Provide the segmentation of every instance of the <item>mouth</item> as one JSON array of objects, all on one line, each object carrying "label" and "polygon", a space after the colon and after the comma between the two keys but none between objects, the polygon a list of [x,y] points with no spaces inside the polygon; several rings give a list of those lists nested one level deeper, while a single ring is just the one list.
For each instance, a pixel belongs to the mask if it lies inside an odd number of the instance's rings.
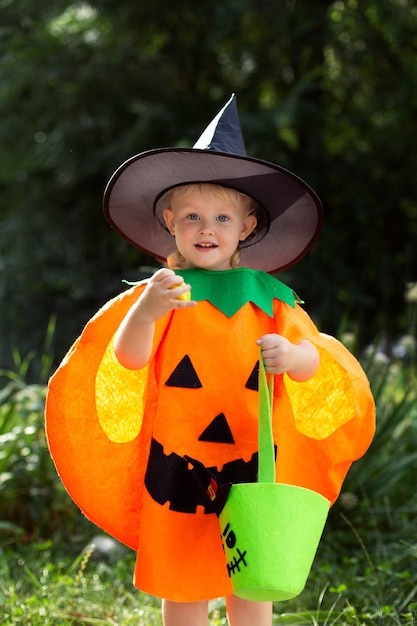
[{"label": "mouth", "polygon": [[[165,455],[162,444],[152,439],[147,469],[145,476],[145,486],[153,500],[162,506],[169,502],[169,510],[185,513],[196,513],[197,506],[203,507],[205,514],[215,513],[215,509],[203,486],[200,478],[195,468],[190,465],[187,460],[174,453]],[[207,468],[214,476],[219,484],[256,482],[258,469],[258,455],[256,451],[248,462],[239,459],[226,463],[220,471],[215,467]]]},{"label": "mouth", "polygon": [[198,243],[194,246],[198,249],[207,250],[214,249],[218,247],[216,244],[209,242],[201,242],[199,243]]}]

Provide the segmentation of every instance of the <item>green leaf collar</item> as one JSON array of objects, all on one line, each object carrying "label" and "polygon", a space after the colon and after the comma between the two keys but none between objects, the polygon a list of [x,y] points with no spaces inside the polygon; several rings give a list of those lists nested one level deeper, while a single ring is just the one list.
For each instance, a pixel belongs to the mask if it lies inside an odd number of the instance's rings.
[{"label": "green leaf collar", "polygon": [[251,302],[268,315],[273,318],[273,300],[277,299],[286,303],[293,307],[298,299],[290,288],[272,276],[264,272],[247,268],[241,268],[219,271],[215,271],[194,268],[183,270],[175,270],[175,273],[183,277],[186,283],[191,284],[191,296],[194,301],[208,301],[225,315],[230,318],[247,303]]}]

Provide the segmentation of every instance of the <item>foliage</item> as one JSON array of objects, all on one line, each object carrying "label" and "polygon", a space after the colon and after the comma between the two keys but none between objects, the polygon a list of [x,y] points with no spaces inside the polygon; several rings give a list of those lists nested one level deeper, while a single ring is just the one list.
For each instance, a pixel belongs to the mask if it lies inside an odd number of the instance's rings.
[{"label": "foliage", "polygon": [[[411,365],[405,367],[401,361],[389,360],[384,353],[376,351],[368,360],[367,374],[372,382],[372,390],[377,406],[377,432],[371,445],[364,458],[355,463],[349,474],[344,486],[344,492],[356,494],[366,500],[370,500],[374,506],[383,506],[384,498],[389,497],[391,507],[402,506],[410,495],[410,483],[404,480],[404,476],[411,475],[417,466],[417,386],[413,360]],[[410,346],[415,346],[415,340],[411,337],[405,337]]]},{"label": "foliage", "polygon": [[244,0],[159,2],[120,0],[116,7],[108,0],[30,2],[26,0],[0,0],[2,15],[0,30],[0,110],[7,121],[0,129],[0,173],[2,246],[0,252],[0,297],[5,304],[0,321],[0,364],[10,368],[13,345],[23,354],[40,349],[50,315],[56,315],[55,354],[59,360],[96,308],[122,288],[120,280],[141,278],[141,265],[151,262],[111,232],[100,214],[102,192],[110,175],[123,160],[140,151],[166,145],[191,145],[233,90],[237,92],[248,153],[286,166],[307,179],[324,200],[327,226],[310,258],[284,276],[301,295],[326,331],[334,333],[345,311],[358,328],[363,345],[383,329],[389,338],[404,331],[404,282],[415,280],[416,266],[417,204],[414,184],[417,89],[417,10],[413,0],[345,0],[297,1]]},{"label": "foliage", "polygon": [[74,558],[68,554],[68,540],[66,553],[51,541],[14,546],[13,550],[6,546],[0,564],[0,615],[4,625],[28,624],[38,626],[96,624],[105,625],[118,624],[142,626],[161,625],[159,601],[140,593],[135,594],[131,583],[133,563],[129,555],[116,551],[110,555],[96,554],[94,543],[90,543]]},{"label": "foliage", "polygon": [[17,374],[9,372],[9,380],[0,393],[0,521],[7,522],[7,528],[28,538],[33,537],[48,536],[61,531],[63,523],[67,532],[79,532],[86,524],[80,517],[65,491],[56,473],[47,448],[43,421],[44,403],[46,390],[45,385],[26,385],[23,379]]},{"label": "foliage", "polygon": [[415,521],[411,511],[407,512],[391,511],[377,512],[368,504],[367,519],[363,518],[360,526],[354,526],[350,520],[350,512],[343,516],[344,525],[338,528],[328,527],[321,544],[316,562],[312,583],[320,610],[327,609],[329,614],[323,623],[366,624],[414,624],[413,619],[416,615],[415,593],[417,581],[417,569],[415,563],[415,546],[406,539],[415,531]]}]

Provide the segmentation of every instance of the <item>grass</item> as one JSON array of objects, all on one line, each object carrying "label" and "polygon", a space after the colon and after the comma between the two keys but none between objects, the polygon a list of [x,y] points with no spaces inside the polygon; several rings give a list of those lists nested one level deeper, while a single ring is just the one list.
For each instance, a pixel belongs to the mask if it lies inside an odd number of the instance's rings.
[{"label": "grass", "polygon": [[97,625],[132,624],[142,626],[161,624],[159,601],[134,590],[131,582],[132,574],[132,556],[127,554],[122,558],[112,559],[95,556],[95,549],[91,543],[74,559],[70,559],[61,545],[56,545],[52,540],[44,543],[34,542],[26,546],[22,543],[17,547],[4,550],[0,572],[0,609],[1,623],[9,625],[22,624],[34,626],[97,624]]}]

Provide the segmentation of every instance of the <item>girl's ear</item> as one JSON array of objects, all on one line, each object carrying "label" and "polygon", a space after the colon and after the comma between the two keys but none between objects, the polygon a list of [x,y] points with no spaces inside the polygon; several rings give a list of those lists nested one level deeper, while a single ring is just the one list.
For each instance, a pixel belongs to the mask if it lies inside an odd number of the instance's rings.
[{"label": "girl's ear", "polygon": [[240,241],[244,241],[253,231],[256,227],[257,223],[257,219],[255,215],[251,214],[250,214],[245,217],[243,228],[240,237]]},{"label": "girl's ear", "polygon": [[175,231],[174,216],[173,211],[169,208],[168,208],[163,211],[163,216],[168,229],[171,235],[175,236]]}]

